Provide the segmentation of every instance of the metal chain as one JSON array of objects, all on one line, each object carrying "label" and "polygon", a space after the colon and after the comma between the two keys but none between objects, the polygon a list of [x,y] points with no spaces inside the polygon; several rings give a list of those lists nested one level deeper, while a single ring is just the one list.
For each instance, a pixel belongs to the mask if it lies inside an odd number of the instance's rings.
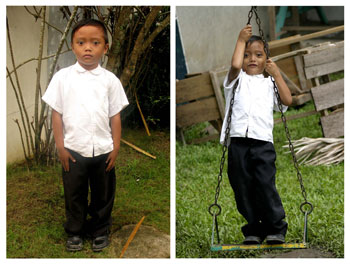
[{"label": "metal chain", "polygon": [[270,76],[271,80],[273,83],[274,87],[274,91],[276,95],[277,98],[279,111],[281,112],[281,118],[284,125],[285,132],[289,143],[289,148],[292,155],[294,166],[297,172],[297,176],[299,181],[302,194],[303,197],[305,202],[307,202],[307,194],[305,188],[303,184],[302,176],[300,172],[298,163],[297,159],[295,155],[294,147],[292,143],[291,138],[288,127],[286,122],[286,118],[283,112],[282,111],[282,105],[279,93],[274,79]]},{"label": "metal chain", "polygon": [[251,19],[253,15],[253,11],[255,7],[256,8],[255,6],[252,6],[251,9],[248,14],[248,20],[247,25],[250,24]]},{"label": "metal chain", "polygon": [[257,7],[252,7],[253,12],[254,11],[256,18],[256,22],[258,26],[259,34],[264,44],[264,50],[267,56],[268,59],[270,55],[269,53],[268,44],[267,46],[267,41],[265,40],[264,33],[261,27],[261,21],[258,15],[257,11]]},{"label": "metal chain", "polygon": [[225,156],[228,146],[227,146],[231,124],[232,112],[234,101],[235,96],[235,92],[238,86],[239,82],[239,80],[237,80],[233,88],[232,95],[232,99],[231,97],[229,111],[227,119],[227,125],[225,130],[225,134],[224,143],[222,149],[222,155],[220,164],[220,168],[218,176],[218,182],[217,184],[214,203],[208,208],[210,214],[212,215],[215,213],[211,212],[211,210],[214,206],[218,207],[219,211],[216,214],[217,217],[221,212],[221,208],[219,204],[217,202],[219,197],[220,191],[220,185],[222,181],[222,174],[225,162]]},{"label": "metal chain", "polygon": [[[298,162],[295,154],[294,147],[292,143],[291,138],[284,113],[283,112],[281,100],[279,92],[276,84],[274,79],[270,76],[272,82],[274,87],[274,91],[278,102],[278,106],[279,110],[281,113],[281,118],[284,125],[285,132],[289,143],[289,148],[292,155],[294,166],[297,172],[297,175],[301,190],[303,198],[304,198],[304,202],[301,206],[301,211],[304,212],[302,208],[305,204],[310,206],[309,213],[311,213],[312,209],[312,204],[307,201],[307,195],[303,182],[302,176],[300,172]],[[250,10],[253,10],[256,16],[256,20],[259,30],[260,37],[261,37],[264,44],[264,49],[267,55],[267,58],[269,58],[269,51],[267,43],[264,37],[264,35],[263,31],[261,27],[261,21],[259,17],[257,12],[257,8],[253,8]]]}]

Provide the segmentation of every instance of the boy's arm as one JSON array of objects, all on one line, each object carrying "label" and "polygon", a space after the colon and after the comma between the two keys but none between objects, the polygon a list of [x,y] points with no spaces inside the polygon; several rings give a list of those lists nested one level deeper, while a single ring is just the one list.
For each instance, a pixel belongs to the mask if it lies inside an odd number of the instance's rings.
[{"label": "boy's arm", "polygon": [[274,79],[276,83],[280,96],[282,104],[289,106],[292,104],[292,97],[290,91],[283,78],[279,70],[277,65],[270,59],[269,58],[266,62],[266,70]]},{"label": "boy's arm", "polygon": [[252,34],[252,26],[250,25],[246,25],[241,31],[237,40],[236,46],[233,54],[231,62],[231,66],[228,77],[228,83],[232,82],[238,75],[241,69],[243,64],[244,54],[246,43],[248,41]]},{"label": "boy's arm", "polygon": [[121,132],[121,122],[120,113],[118,113],[110,118],[111,129],[113,142],[113,151],[111,152],[110,153],[106,161],[107,165],[106,171],[109,171],[114,167],[116,158],[117,158],[120,146]]},{"label": "boy's arm", "polygon": [[54,137],[56,145],[58,152],[59,158],[62,164],[64,171],[68,172],[69,170],[69,159],[70,159],[74,162],[76,162],[74,158],[72,156],[67,149],[64,148],[63,131],[63,126],[62,115],[53,109],[52,112],[52,124]]}]

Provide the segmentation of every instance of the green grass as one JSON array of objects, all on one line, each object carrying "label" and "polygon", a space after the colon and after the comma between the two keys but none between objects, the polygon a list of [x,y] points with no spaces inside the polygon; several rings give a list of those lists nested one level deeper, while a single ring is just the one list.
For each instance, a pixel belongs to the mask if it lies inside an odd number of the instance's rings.
[{"label": "green grass", "polygon": [[[111,250],[105,250],[99,253],[94,253],[87,241],[83,251],[74,253],[66,252],[65,247],[66,235],[63,228],[63,224],[65,220],[64,203],[64,194],[62,185],[60,165],[49,167],[35,167],[29,170],[24,165],[12,164],[7,167],[7,258],[108,258],[113,257]],[[116,166],[117,187],[114,208],[112,213],[113,221],[111,232],[115,232],[125,225],[138,223],[143,216],[147,216],[142,225],[150,225],[165,233],[170,234],[170,137],[168,132],[153,131],[150,138],[142,131],[123,129],[123,138],[157,157],[156,161],[134,150],[122,143]]]},{"label": "green grass", "polygon": [[[210,244],[212,219],[208,211],[208,206],[213,203],[219,170],[219,165],[222,152],[222,147],[217,141],[204,143],[199,145],[191,145],[183,146],[179,140],[176,144],[176,256],[180,258],[195,258],[252,257],[259,257],[264,251],[224,252],[210,252]],[[308,219],[309,223],[309,245],[314,248],[332,252],[335,257],[344,257],[344,163],[338,165],[328,166],[299,166],[302,176],[308,199],[314,205],[314,210]],[[277,154],[276,168],[277,166],[276,182],[286,213],[286,220],[290,226],[286,237],[287,242],[302,242],[303,232],[303,215],[298,208],[303,201],[295,169],[289,152],[281,147],[287,143],[283,124],[276,124],[274,130],[274,141]],[[241,243],[243,239],[240,229],[245,222],[242,216],[237,212],[233,192],[228,182],[225,165],[218,204],[222,205],[222,212],[218,218],[221,241],[227,244]],[[292,139],[298,139],[302,137],[323,137],[317,114],[308,117],[288,122],[288,125]],[[309,103],[299,110],[293,109],[288,110],[286,115],[291,115],[313,109],[313,103]],[[192,131],[185,131],[185,137],[194,137]],[[195,127],[197,131],[202,130]]]}]

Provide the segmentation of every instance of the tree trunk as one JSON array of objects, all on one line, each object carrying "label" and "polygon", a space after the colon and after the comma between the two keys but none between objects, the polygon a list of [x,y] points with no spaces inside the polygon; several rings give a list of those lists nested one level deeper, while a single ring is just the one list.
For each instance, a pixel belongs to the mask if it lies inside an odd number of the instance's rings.
[{"label": "tree trunk", "polygon": [[128,64],[124,67],[123,72],[120,78],[121,82],[124,87],[128,84],[131,78],[135,72],[135,68],[139,57],[142,53],[142,46],[147,33],[148,33],[151,26],[155,20],[158,14],[162,7],[161,6],[152,7],[151,11],[148,15],[144,24],[139,33],[135,42],[133,50],[132,50]]},{"label": "tree trunk", "polygon": [[122,7],[118,20],[115,26],[115,30],[113,35],[112,38],[113,39],[112,44],[109,51],[108,60],[106,67],[109,70],[113,72],[117,72],[115,71],[120,68],[121,64],[121,55],[122,49],[125,39],[127,29],[129,25],[129,19],[132,9],[132,7]]}]

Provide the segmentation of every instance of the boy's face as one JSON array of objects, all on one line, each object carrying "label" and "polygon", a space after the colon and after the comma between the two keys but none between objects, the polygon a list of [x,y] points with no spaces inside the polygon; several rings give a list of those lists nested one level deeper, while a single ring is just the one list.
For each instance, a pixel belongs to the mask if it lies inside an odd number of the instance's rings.
[{"label": "boy's face", "polygon": [[247,45],[245,50],[243,64],[242,69],[249,75],[253,75],[262,74],[264,71],[266,63],[266,56],[263,43],[260,41],[255,41]]},{"label": "boy's face", "polygon": [[71,43],[73,53],[74,53],[80,65],[87,70],[91,70],[97,67],[99,63],[102,56],[107,52],[108,48],[108,44],[105,43],[104,37],[104,33],[102,28],[96,26],[86,25],[88,26],[83,26],[77,30],[74,34],[72,44]]}]

